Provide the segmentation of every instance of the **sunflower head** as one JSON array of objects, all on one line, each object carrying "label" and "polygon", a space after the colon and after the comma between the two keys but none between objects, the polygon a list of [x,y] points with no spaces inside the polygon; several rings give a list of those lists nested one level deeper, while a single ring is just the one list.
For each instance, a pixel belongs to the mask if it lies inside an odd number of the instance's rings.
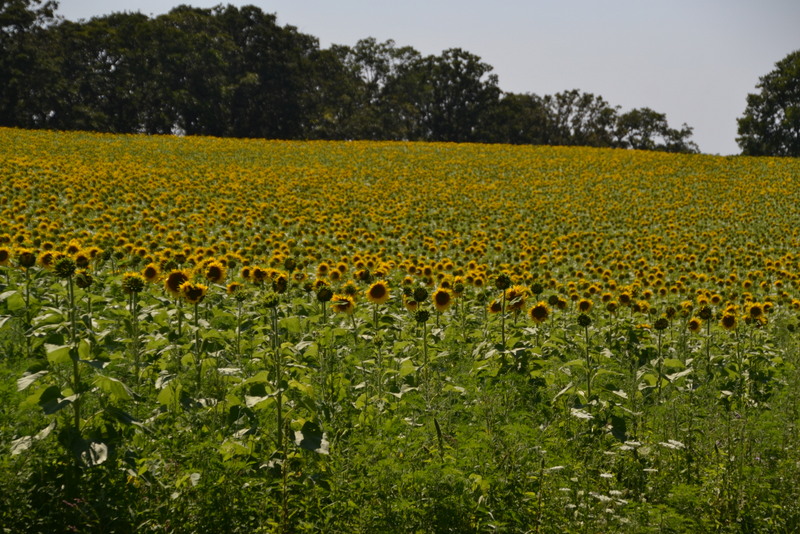
[{"label": "sunflower head", "polygon": [[578,310],[582,313],[588,313],[591,309],[593,304],[592,300],[587,298],[583,298],[577,302],[577,306]]},{"label": "sunflower head", "polygon": [[388,283],[382,279],[372,284],[365,292],[366,298],[370,301],[376,304],[383,304],[389,300],[389,290]]},{"label": "sunflower head", "polygon": [[71,258],[67,256],[64,256],[56,262],[54,269],[56,275],[61,278],[70,278],[76,271],[77,267],[75,261]]},{"label": "sunflower head", "polygon": [[211,283],[217,284],[222,283],[225,279],[227,274],[225,265],[218,261],[212,261],[205,266],[204,271],[204,275],[207,280]]},{"label": "sunflower head", "polygon": [[336,313],[351,314],[354,312],[355,302],[352,296],[347,294],[334,294],[331,299],[331,307]]},{"label": "sunflower head", "polygon": [[34,252],[28,249],[18,249],[16,253],[17,261],[18,265],[23,268],[27,269],[35,265],[37,258]]},{"label": "sunflower head", "polygon": [[536,323],[541,323],[547,320],[550,314],[550,310],[547,303],[543,301],[540,301],[529,310],[529,315],[532,320]]},{"label": "sunflower head", "polygon": [[143,277],[149,282],[153,283],[157,281],[160,275],[160,268],[158,264],[154,262],[151,262],[143,268],[142,273]]},{"label": "sunflower head", "polygon": [[592,320],[587,314],[583,313],[582,313],[578,316],[577,321],[578,325],[582,327],[587,328],[592,324]]},{"label": "sunflower head", "polygon": [[203,300],[208,290],[208,286],[190,281],[185,281],[180,286],[180,295],[185,301],[191,304],[197,304]]},{"label": "sunflower head", "polygon": [[702,319],[698,317],[692,317],[687,324],[687,328],[693,333],[699,332],[702,327],[703,323]]},{"label": "sunflower head", "polygon": [[188,274],[182,270],[174,270],[169,273],[165,279],[165,289],[168,293],[177,298],[181,296],[181,286],[189,280]]},{"label": "sunflower head", "polygon": [[527,292],[527,288],[517,285],[508,288],[505,292],[505,297],[507,305],[507,309],[512,312],[518,312],[525,307]]},{"label": "sunflower head", "polygon": [[442,313],[449,309],[453,303],[453,295],[451,290],[446,288],[440,287],[433,293],[432,298],[433,305],[437,312]]},{"label": "sunflower head", "polygon": [[122,285],[122,289],[127,294],[138,294],[144,289],[146,282],[145,278],[141,274],[134,272],[127,272],[123,274]]},{"label": "sunflower head", "polygon": [[511,280],[509,276],[505,273],[501,273],[495,278],[494,283],[495,287],[500,290],[504,290],[508,289],[511,285]]},{"label": "sunflower head", "polygon": [[737,316],[733,313],[724,313],[720,321],[720,325],[726,330],[735,330],[737,322]]},{"label": "sunflower head", "polygon": [[90,287],[93,283],[93,279],[91,275],[87,271],[83,270],[78,270],[75,275],[75,281],[77,286],[82,289],[86,289]]},{"label": "sunflower head", "polygon": [[329,302],[333,297],[333,292],[328,285],[320,285],[317,290],[316,295],[317,300],[322,303]]}]

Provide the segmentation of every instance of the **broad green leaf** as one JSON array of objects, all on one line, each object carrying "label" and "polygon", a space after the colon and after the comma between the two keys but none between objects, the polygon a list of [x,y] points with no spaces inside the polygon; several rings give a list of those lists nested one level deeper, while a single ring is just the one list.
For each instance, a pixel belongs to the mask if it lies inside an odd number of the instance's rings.
[{"label": "broad green leaf", "polygon": [[13,313],[24,309],[26,305],[25,302],[24,296],[17,291],[9,291],[0,296],[0,300],[5,300],[8,311]]},{"label": "broad green leaf", "polygon": [[45,348],[48,361],[54,364],[64,364],[71,363],[70,350],[70,345],[65,345],[55,346],[53,345],[45,344]]},{"label": "broad green leaf", "polygon": [[94,380],[94,384],[106,393],[107,393],[112,401],[128,401],[133,399],[130,389],[123,383],[117,379],[110,377],[98,374]]},{"label": "broad green leaf", "polygon": [[25,389],[42,376],[48,374],[48,370],[42,370],[36,373],[26,374],[17,381],[17,390],[21,391]]}]

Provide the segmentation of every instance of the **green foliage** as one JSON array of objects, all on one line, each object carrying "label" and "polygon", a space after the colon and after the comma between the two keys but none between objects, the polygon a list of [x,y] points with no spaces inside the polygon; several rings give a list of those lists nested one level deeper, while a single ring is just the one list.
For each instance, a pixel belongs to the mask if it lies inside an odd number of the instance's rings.
[{"label": "green foliage", "polygon": [[775,70],[761,77],[756,87],[761,91],[747,95],[747,105],[743,116],[738,119],[738,134],[737,141],[743,155],[760,156],[779,156],[800,157],[800,49],[791,53],[775,64]]}]

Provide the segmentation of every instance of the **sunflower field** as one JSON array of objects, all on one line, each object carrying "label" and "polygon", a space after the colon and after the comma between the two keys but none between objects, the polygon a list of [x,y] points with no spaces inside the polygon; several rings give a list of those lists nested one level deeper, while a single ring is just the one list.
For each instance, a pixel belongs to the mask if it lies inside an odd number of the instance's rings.
[{"label": "sunflower field", "polygon": [[0,527],[5,532],[536,532],[796,532],[800,523],[800,161],[583,148],[372,142],[297,142],[108,135],[0,129]]}]

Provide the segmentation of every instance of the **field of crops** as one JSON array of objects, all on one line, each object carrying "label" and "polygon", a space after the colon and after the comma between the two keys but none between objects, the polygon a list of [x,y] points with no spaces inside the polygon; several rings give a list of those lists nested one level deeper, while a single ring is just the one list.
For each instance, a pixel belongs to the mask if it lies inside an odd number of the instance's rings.
[{"label": "field of crops", "polygon": [[0,527],[7,532],[793,532],[800,528],[800,353],[800,161],[555,147],[357,142],[285,142],[58,133],[0,129]]}]

